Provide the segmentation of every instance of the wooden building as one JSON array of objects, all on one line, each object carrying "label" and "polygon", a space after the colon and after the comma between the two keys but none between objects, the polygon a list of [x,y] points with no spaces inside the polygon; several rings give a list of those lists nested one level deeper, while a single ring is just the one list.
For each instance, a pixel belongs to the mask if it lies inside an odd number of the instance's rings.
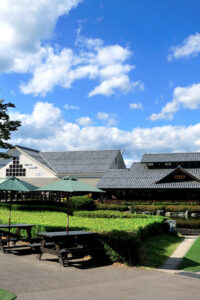
[{"label": "wooden building", "polygon": [[15,146],[13,149],[6,152],[12,157],[8,159],[0,159],[0,178],[4,178],[8,176],[15,176],[38,187],[40,187],[57,180],[68,175],[76,176],[81,181],[96,186],[99,180],[104,174],[104,173],[110,169],[125,169],[126,167],[120,150],[107,150],[85,151],[72,151],[50,152],[44,152],[19,146]]},{"label": "wooden building", "polygon": [[97,187],[107,191],[107,199],[114,202],[128,200],[133,201],[137,200],[146,201],[185,201],[200,200],[200,153],[163,153],[159,154],[144,154],[140,162],[134,162],[130,168],[131,169],[115,170],[108,170],[99,181]]}]

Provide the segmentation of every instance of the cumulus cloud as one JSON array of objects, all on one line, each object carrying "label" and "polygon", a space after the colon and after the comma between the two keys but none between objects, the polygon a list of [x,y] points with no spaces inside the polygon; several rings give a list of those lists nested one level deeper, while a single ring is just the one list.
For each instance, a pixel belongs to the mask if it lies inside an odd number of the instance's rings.
[{"label": "cumulus cloud", "polygon": [[72,105],[66,104],[65,103],[64,108],[67,110],[71,110],[69,109],[75,110],[79,110],[80,108],[80,107]]},{"label": "cumulus cloud", "polygon": [[[76,7],[83,0],[46,0],[34,1],[34,5],[30,5],[30,0],[0,0],[0,21],[1,19],[0,28],[0,71],[26,71],[34,62],[34,56],[37,56],[37,60],[42,59],[42,55],[43,49],[40,42],[48,40],[52,36],[55,25],[58,18],[63,15],[68,14],[71,9]],[[19,70],[19,61],[22,65]]]},{"label": "cumulus cloud", "polygon": [[162,109],[160,113],[156,114],[155,113],[150,116],[150,120],[155,121],[160,119],[164,119],[169,120],[173,119],[174,115],[181,107],[189,109],[198,109],[200,106],[200,83],[196,84],[190,85],[186,87],[176,87],[174,90],[173,95],[173,99],[172,101],[167,103]]},{"label": "cumulus cloud", "polygon": [[110,114],[103,112],[98,112],[97,117],[97,119],[102,120],[106,122],[107,126],[111,126],[115,124],[116,124],[117,120],[116,122],[116,116],[114,114]]},{"label": "cumulus cloud", "polygon": [[108,96],[117,92],[127,93],[135,87],[142,88],[142,83],[130,79],[129,74],[135,67],[126,63],[132,54],[130,50],[117,44],[105,46],[101,39],[92,39],[81,36],[81,22],[77,33],[77,37],[75,43],[75,49],[62,48],[58,45],[49,47],[48,42],[53,36],[56,23],[60,17],[67,14],[84,0],[46,0],[36,1],[31,6],[28,0],[0,0],[0,72],[7,72],[28,73],[32,75],[31,79],[27,82],[21,83],[19,87],[22,93],[45,96],[47,92],[51,92],[55,86],[60,86],[64,88],[71,88],[74,81],[85,78],[96,81],[96,86],[89,93],[89,97],[99,94]]},{"label": "cumulus cloud", "polygon": [[171,47],[170,50],[171,53],[168,56],[168,60],[170,61],[173,59],[187,58],[195,56],[199,54],[200,52],[200,35],[199,33],[195,33],[197,34],[191,35],[184,40],[180,45]]},{"label": "cumulus cloud", "polygon": [[92,123],[92,119],[89,117],[80,117],[82,118],[78,118],[76,121],[79,125],[84,126],[88,126]]},{"label": "cumulus cloud", "polygon": [[53,48],[48,48],[48,52],[46,52],[46,57],[41,64],[37,65],[33,71],[33,78],[27,83],[21,84],[20,89],[24,94],[28,94],[32,93],[36,95],[40,94],[40,95],[45,96],[47,92],[51,91],[55,85],[59,85],[65,88],[70,88],[74,81],[85,78],[98,81],[100,83],[89,93],[89,97],[99,94],[109,96],[117,91],[120,91],[126,93],[130,91],[134,88],[143,89],[143,84],[139,81],[132,82],[128,75],[133,68],[135,67],[124,62],[131,56],[131,52],[119,45],[107,46],[103,46],[103,41],[97,43],[95,38],[93,44],[91,39],[84,39],[85,43],[81,45],[86,47],[84,48],[80,47],[80,52],[76,53],[70,49],[64,49],[56,52]]},{"label": "cumulus cloud", "polygon": [[130,103],[129,105],[130,109],[135,109],[133,110],[137,109],[141,109],[142,111],[143,107],[141,103]]},{"label": "cumulus cloud", "polygon": [[[148,128],[135,128],[129,131],[122,130],[116,127],[98,126],[80,126],[77,124],[67,122],[63,117],[61,112],[54,104],[40,102],[35,105],[32,114],[11,113],[12,119],[17,119],[22,121],[22,127],[12,135],[12,143],[47,151],[66,150],[86,150],[109,149],[121,149],[126,160],[140,160],[143,153],[151,152],[169,152],[200,151],[200,123],[192,126],[167,126]],[[44,122],[40,119],[45,118]],[[46,112],[43,111],[45,106]]]}]

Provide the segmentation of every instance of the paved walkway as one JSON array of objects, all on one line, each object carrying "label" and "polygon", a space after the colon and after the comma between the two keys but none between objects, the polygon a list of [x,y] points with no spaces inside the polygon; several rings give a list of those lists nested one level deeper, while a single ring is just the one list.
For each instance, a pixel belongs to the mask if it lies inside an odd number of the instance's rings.
[{"label": "paved walkway", "polygon": [[[114,266],[106,266],[100,267],[87,265],[83,266],[78,264],[72,268],[72,266],[64,268],[60,266],[57,260],[47,260],[37,261],[35,255],[22,255],[6,254],[0,253],[0,287],[14,293],[18,296],[17,300],[36,300],[40,299],[45,300],[64,300],[68,299],[73,300],[86,300],[90,299],[95,300],[108,300],[112,299],[119,300],[123,299],[128,300],[147,300],[151,299],[158,300],[176,300],[199,299],[199,279],[162,272],[155,270],[151,270],[132,268],[122,268]],[[48,256],[44,255],[45,260]]]},{"label": "paved walkway", "polygon": [[182,259],[188,251],[192,245],[196,240],[199,237],[197,236],[185,236],[184,239],[176,249],[171,256],[160,269],[161,270],[172,271],[172,272],[176,270],[177,271],[179,265]]}]

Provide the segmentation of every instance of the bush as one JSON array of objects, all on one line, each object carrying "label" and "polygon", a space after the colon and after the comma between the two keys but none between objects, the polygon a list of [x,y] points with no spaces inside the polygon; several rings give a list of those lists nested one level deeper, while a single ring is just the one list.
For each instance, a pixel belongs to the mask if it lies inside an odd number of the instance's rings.
[{"label": "bush", "polygon": [[124,211],[128,211],[129,209],[129,207],[125,205],[111,204],[97,204],[97,206],[96,206],[98,210],[111,210]]},{"label": "bush", "polygon": [[[16,202],[12,203],[12,210],[29,211],[45,211],[43,210],[50,211],[59,211],[64,212],[66,209],[66,205],[64,202],[60,202],[46,201],[45,202],[41,201],[24,201],[22,202]],[[77,197],[72,197],[70,201],[71,201],[72,205],[75,210],[92,210],[96,209],[96,205],[93,199],[89,198],[85,196],[75,196]],[[10,205],[10,203],[5,203],[0,202],[0,207],[4,209],[9,209]]]},{"label": "bush", "polygon": [[177,218],[173,218],[176,222],[177,224],[177,228],[181,228],[196,229],[200,229],[200,219],[191,219]]},{"label": "bush", "polygon": [[74,207],[75,210],[94,210],[96,209],[96,205],[94,201],[92,201],[94,200],[85,196],[81,196],[79,197],[72,197],[72,200]]},{"label": "bush", "polygon": [[74,216],[79,217],[96,218],[141,218],[150,218],[153,216],[149,216],[142,214],[132,214],[125,212],[114,211],[108,210],[102,210],[98,211],[98,210],[96,211],[78,211],[74,213]]},{"label": "bush", "polygon": [[148,211],[154,213],[156,213],[157,210],[164,210],[165,208],[165,206],[161,205],[132,205],[130,208],[130,210],[132,213],[137,212]]},{"label": "bush", "polygon": [[124,231],[114,231],[104,234],[100,234],[100,238],[104,247],[106,255],[109,261],[113,263],[118,262],[123,263],[129,265],[135,265],[139,262],[139,257],[138,252],[140,243],[135,234],[126,232]]},{"label": "bush", "polygon": [[164,210],[170,212],[183,212],[187,211],[200,213],[200,206],[198,205],[155,205],[151,204],[153,205],[133,205],[130,207],[130,211],[133,212],[137,212],[148,211],[154,213],[156,213],[157,210]]},{"label": "bush", "polygon": [[165,207],[166,211],[173,212],[183,212],[188,211],[193,212],[200,213],[200,206],[186,205],[179,205],[175,206],[171,205],[169,206],[167,206]]}]

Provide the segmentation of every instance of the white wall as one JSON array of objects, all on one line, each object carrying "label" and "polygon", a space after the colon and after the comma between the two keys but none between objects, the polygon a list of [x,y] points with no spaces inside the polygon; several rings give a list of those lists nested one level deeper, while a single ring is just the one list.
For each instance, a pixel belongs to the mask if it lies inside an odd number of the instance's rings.
[{"label": "white wall", "polygon": [[[23,165],[23,169],[24,167],[26,170],[26,177],[20,176],[18,177],[21,178],[23,181],[23,178],[48,178],[56,178],[56,176],[50,171],[35,161],[25,155],[20,153],[18,150],[14,150],[12,154],[12,156],[20,157],[19,158],[19,164]],[[0,161],[0,178],[5,178],[6,176],[6,169],[10,168],[9,167],[9,165],[13,164],[13,162],[12,158],[10,159],[8,159]]]}]

